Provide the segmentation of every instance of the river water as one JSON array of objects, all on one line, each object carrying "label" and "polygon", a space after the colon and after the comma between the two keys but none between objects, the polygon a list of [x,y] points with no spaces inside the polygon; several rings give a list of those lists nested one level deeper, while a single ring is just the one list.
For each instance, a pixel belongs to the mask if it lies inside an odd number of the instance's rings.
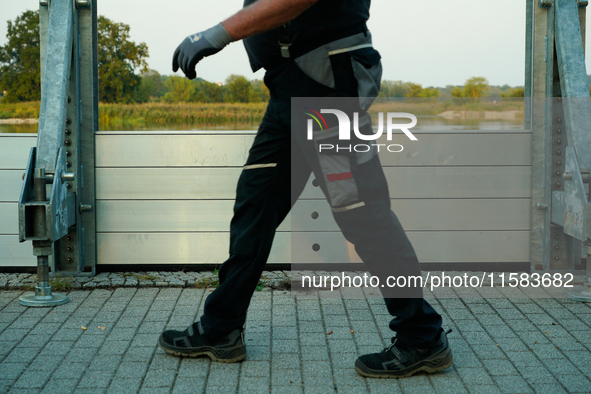
[{"label": "river water", "polygon": [[[426,131],[435,130],[447,131],[454,130],[512,130],[516,131],[523,130],[523,121],[519,120],[463,120],[457,119],[447,120],[437,116],[419,116],[417,125],[412,130],[422,130]],[[38,124],[0,124],[0,133],[37,133]],[[167,126],[157,129],[151,128],[137,129],[134,131],[151,131],[182,130],[178,128]],[[224,131],[224,129],[219,127],[210,129],[201,127],[197,128],[187,128],[181,129],[187,131],[207,131],[211,130]],[[110,131],[128,131],[128,129],[120,130],[115,130],[111,129]]]}]

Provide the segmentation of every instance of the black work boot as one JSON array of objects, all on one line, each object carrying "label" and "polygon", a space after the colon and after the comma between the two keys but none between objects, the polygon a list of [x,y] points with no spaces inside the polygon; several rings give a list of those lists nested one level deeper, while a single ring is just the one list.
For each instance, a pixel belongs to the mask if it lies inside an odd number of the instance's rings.
[{"label": "black work boot", "polygon": [[168,353],[178,356],[192,357],[205,356],[209,357],[214,361],[228,363],[237,362],[246,359],[246,349],[242,330],[236,329],[226,336],[217,341],[211,341],[206,337],[200,322],[196,322],[183,331],[169,330],[163,332],[160,337],[158,343],[159,347]]},{"label": "black work boot", "polygon": [[379,353],[364,355],[358,358],[355,363],[355,370],[361,375],[366,377],[383,378],[398,378],[410,376],[420,371],[431,373],[437,372],[450,367],[453,363],[453,356],[447,340],[447,335],[451,330],[446,332],[442,331],[438,340],[433,346],[425,349],[412,348],[395,338],[392,339],[392,344]]}]

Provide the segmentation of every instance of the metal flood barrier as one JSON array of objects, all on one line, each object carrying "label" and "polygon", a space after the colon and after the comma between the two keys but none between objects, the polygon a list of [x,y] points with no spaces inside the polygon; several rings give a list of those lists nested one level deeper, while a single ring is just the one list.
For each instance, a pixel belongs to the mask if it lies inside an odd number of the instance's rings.
[{"label": "metal flood barrier", "polygon": [[[40,3],[43,72],[41,110],[38,137],[0,133],[0,267],[38,266],[39,283],[33,295],[24,296],[21,302],[34,306],[53,305],[68,300],[51,293],[47,272],[64,275],[93,275],[97,266],[140,264],[219,264],[227,258],[230,220],[236,184],[254,132],[104,132],[98,131],[98,94],[96,36],[97,1],[54,0]],[[527,16],[525,88],[527,98],[524,131],[416,131],[420,144],[415,155],[381,155],[385,173],[389,182],[393,208],[405,228],[422,264],[451,264],[469,270],[476,263],[523,266],[543,272],[583,270],[581,248],[591,241],[588,183],[591,164],[591,113],[583,50],[586,1],[568,0],[541,1],[527,0]],[[310,182],[292,214],[308,218],[298,231],[312,231],[320,250],[308,249],[310,264],[358,262],[334,223],[318,225],[313,216],[329,215],[329,208],[319,190]],[[290,217],[279,228],[269,263],[290,263]],[[591,296],[589,288],[572,296],[582,300]],[[567,106],[566,98],[587,98]]]}]

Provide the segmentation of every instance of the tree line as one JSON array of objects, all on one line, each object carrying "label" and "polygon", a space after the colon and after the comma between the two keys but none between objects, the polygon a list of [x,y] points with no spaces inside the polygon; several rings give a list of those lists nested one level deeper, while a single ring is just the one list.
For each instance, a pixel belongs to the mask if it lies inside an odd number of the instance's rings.
[{"label": "tree line", "polygon": [[[157,72],[147,68],[148,48],[145,43],[137,44],[129,39],[129,25],[112,21],[101,15],[98,20],[98,44],[99,100],[104,103],[189,102],[216,103],[252,103],[268,101],[269,91],[261,80],[250,80],[240,75],[230,75],[223,84],[209,82],[201,79],[189,80],[182,77],[161,75]],[[40,72],[39,11],[26,11],[13,21],[8,21],[7,45],[0,47],[0,93],[4,93],[4,102],[34,101],[40,100]],[[380,97],[433,97],[472,98],[476,100],[483,97],[524,97],[524,87],[490,86],[485,77],[471,77],[462,86],[426,87],[412,82],[396,81],[382,81]]]}]

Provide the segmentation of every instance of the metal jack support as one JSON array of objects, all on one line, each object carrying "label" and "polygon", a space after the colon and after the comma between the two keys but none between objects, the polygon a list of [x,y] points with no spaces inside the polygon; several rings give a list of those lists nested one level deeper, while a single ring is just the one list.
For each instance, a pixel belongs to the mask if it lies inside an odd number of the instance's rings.
[{"label": "metal jack support", "polygon": [[20,297],[20,303],[29,306],[54,306],[68,302],[66,295],[52,294],[49,278],[50,273],[83,276],[94,276],[96,261],[94,171],[94,131],[98,130],[97,24],[96,1],[53,0],[40,2],[41,61],[42,65],[41,102],[37,146],[31,149],[19,200],[19,242],[32,241],[34,254],[37,258],[38,272],[38,284],[34,293]]},{"label": "metal jack support", "polygon": [[[51,253],[51,242],[47,240],[33,240],[33,245],[34,253],[37,257],[37,263],[38,283],[34,293],[21,296],[19,301],[22,305],[31,306],[54,306],[63,304],[69,301],[67,296],[59,294],[53,294],[49,282],[49,256]],[[34,177],[33,181],[35,202],[39,203],[39,205],[32,205],[32,215],[34,236],[41,238],[41,235],[45,233],[47,226],[45,213],[46,211],[46,177],[44,168],[39,168],[34,170]]]}]

